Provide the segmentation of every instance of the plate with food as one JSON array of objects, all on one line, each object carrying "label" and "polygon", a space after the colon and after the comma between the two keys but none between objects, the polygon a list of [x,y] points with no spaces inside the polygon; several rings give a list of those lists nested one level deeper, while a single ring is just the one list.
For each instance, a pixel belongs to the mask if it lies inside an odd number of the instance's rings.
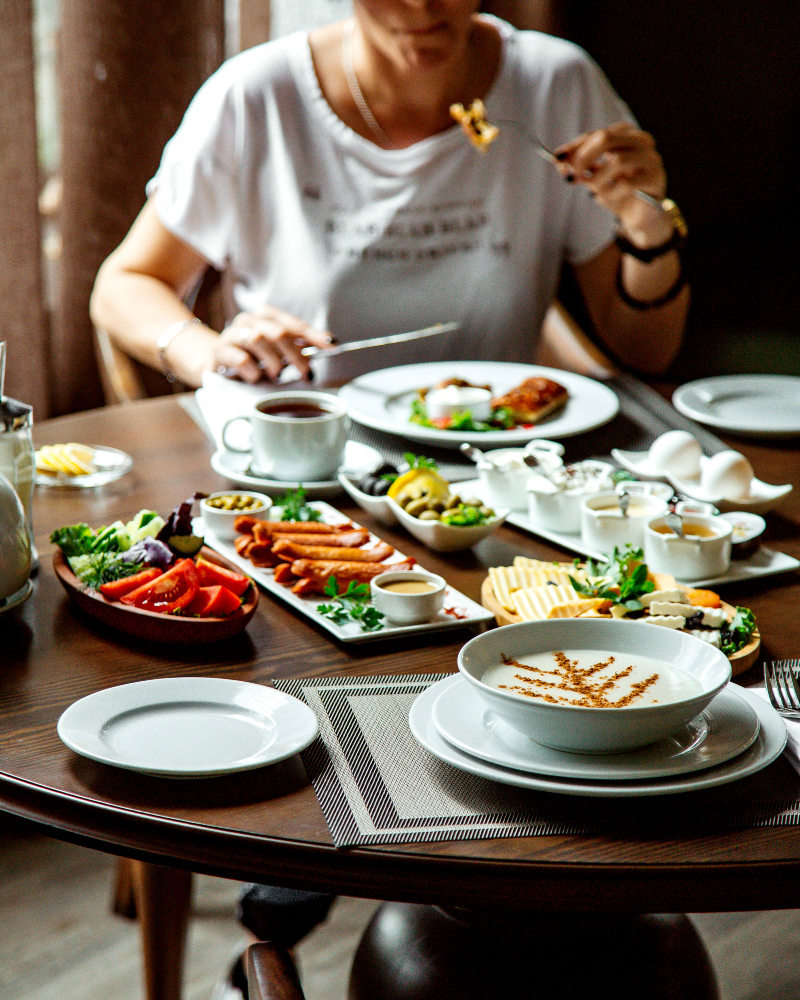
[{"label": "plate with food", "polygon": [[120,520],[95,530],[82,523],[57,529],[50,537],[57,547],[53,557],[54,572],[72,601],[86,613],[105,624],[138,637],[161,642],[191,643],[212,642],[229,638],[247,627],[260,599],[252,578],[204,544],[204,537],[194,534],[191,513],[197,494],[177,506],[166,520],[153,510],[140,510],[127,524]]},{"label": "plate with food", "polygon": [[132,468],[133,460],[130,455],[118,449],[97,445],[86,445],[74,442],[64,444],[44,445],[35,452],[35,483],[41,486],[75,488],[92,488],[112,482],[122,477]]},{"label": "plate with food", "polygon": [[391,624],[372,603],[370,585],[372,580],[384,573],[421,570],[416,560],[408,557],[323,501],[310,501],[273,507],[267,520],[245,514],[236,520],[238,535],[234,542],[228,542],[211,534],[207,535],[208,543],[237,567],[255,579],[258,584],[345,643],[359,643],[406,634],[484,624],[492,620],[493,613],[449,586],[445,588],[443,606],[427,621],[406,625]]},{"label": "plate with food", "polygon": [[350,417],[365,426],[443,447],[458,448],[464,441],[482,448],[509,446],[539,437],[560,438],[577,435],[608,423],[619,411],[618,397],[608,386],[579,374],[538,366],[499,362],[465,361],[408,365],[366,373],[342,387],[339,394],[347,405]]},{"label": "plate with food", "polygon": [[742,673],[756,663],[760,648],[760,637],[754,617],[749,609],[728,605],[713,591],[678,583],[672,576],[650,572],[639,549],[627,548],[600,559],[565,563],[541,561],[522,556],[515,557],[512,566],[491,567],[481,587],[482,604],[494,613],[498,625],[557,618],[604,617],[641,622],[643,628],[664,627],[685,631],[721,649],[730,658],[733,675]]}]

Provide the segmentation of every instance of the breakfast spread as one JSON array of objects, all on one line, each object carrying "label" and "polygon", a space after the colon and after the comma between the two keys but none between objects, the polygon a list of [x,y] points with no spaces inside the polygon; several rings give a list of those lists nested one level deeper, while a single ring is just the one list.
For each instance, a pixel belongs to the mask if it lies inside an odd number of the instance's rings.
[{"label": "breakfast spread", "polygon": [[696,678],[666,663],[642,655],[614,654],[603,651],[582,649],[544,652],[514,659],[504,655],[502,664],[487,671],[481,678],[483,683],[521,697],[537,699],[548,703],[595,708],[622,708],[630,705],[663,704],[692,697],[701,693],[702,687]]},{"label": "breakfast spread", "polygon": [[487,120],[484,102],[476,98],[466,109],[462,103],[453,103],[449,109],[451,115],[461,126],[464,132],[474,147],[484,153],[488,147],[499,135],[499,129]]},{"label": "breakfast spread", "polygon": [[567,388],[552,380],[538,375],[528,379],[503,394],[492,397],[490,385],[475,385],[463,379],[455,377],[446,379],[431,387],[419,389],[411,405],[410,422],[442,430],[485,431],[532,426],[563,407],[569,399]]}]

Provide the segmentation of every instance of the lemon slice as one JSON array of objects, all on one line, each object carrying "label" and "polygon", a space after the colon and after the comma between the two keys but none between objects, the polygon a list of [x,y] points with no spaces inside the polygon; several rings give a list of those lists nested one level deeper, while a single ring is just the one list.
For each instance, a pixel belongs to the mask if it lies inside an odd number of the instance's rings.
[{"label": "lemon slice", "polygon": [[36,465],[38,471],[54,474],[59,473],[71,476],[85,475],[96,471],[91,463],[94,456],[93,450],[79,444],[72,442],[65,445],[46,445],[36,452]]},{"label": "lemon slice", "polygon": [[448,482],[435,472],[429,469],[412,469],[397,478],[388,491],[388,495],[398,503],[405,499],[416,499],[426,495],[431,499],[444,499],[449,495],[450,491]]}]

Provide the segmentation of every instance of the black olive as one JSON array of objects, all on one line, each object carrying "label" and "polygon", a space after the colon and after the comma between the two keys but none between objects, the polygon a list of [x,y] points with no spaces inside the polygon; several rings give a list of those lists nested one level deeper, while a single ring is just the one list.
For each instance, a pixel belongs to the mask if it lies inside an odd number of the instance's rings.
[{"label": "black olive", "polygon": [[378,477],[385,475],[398,475],[398,469],[392,463],[384,463],[378,467],[372,474]]},{"label": "black olive", "polygon": [[378,496],[382,496],[387,493],[392,484],[392,481],[388,479],[378,479],[372,491],[373,495]]},{"label": "black olive", "polygon": [[358,489],[362,492],[372,496],[374,487],[378,480],[373,472],[362,477],[358,484]]}]

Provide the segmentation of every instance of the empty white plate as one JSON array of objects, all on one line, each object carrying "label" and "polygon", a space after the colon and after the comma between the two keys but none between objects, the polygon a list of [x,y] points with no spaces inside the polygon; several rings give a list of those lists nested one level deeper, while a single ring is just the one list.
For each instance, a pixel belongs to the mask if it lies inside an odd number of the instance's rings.
[{"label": "empty white plate", "polygon": [[705,769],[728,760],[747,749],[758,736],[759,722],[755,711],[730,688],[724,689],[699,716],[669,738],[632,752],[596,755],[567,753],[543,746],[513,729],[487,707],[460,676],[456,681],[445,685],[433,706],[432,717],[439,732],[452,744],[470,754],[501,766],[528,772],[571,778],[598,780],[633,780],[669,776]]},{"label": "empty white plate", "polygon": [[777,438],[800,435],[800,377],[791,376],[754,374],[713,377],[690,382],[678,388],[673,395],[672,402],[681,413],[703,424],[747,436]]},{"label": "empty white plate", "polygon": [[148,774],[170,777],[204,777],[252,769],[283,760],[308,746],[318,734],[317,715],[301,701],[267,686],[220,678],[181,677],[148,680],[109,688],[80,699],[64,712],[58,721],[58,735],[74,752],[103,763]]}]

